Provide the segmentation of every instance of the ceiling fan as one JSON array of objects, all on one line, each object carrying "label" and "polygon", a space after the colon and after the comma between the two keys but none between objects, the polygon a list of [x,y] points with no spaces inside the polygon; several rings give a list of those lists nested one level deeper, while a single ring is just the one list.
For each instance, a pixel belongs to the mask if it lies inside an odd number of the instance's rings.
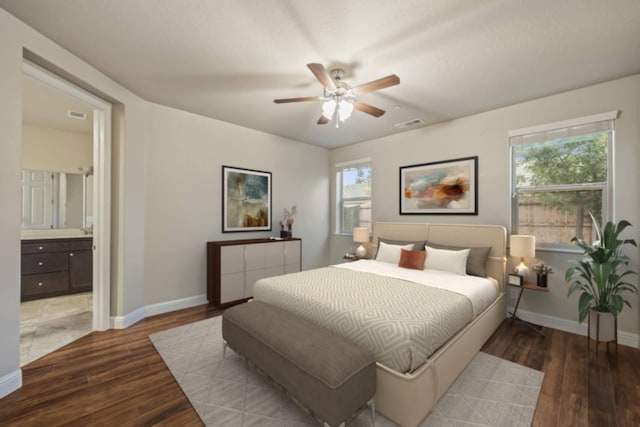
[{"label": "ceiling fan", "polygon": [[357,96],[400,84],[400,78],[394,74],[366,83],[353,87],[342,81],[345,72],[340,67],[332,70],[329,74],[321,63],[311,63],[306,65],[324,87],[323,95],[319,96],[279,99],[273,100],[277,104],[284,103],[314,101],[324,101],[322,114],[316,124],[323,125],[334,119],[337,127],[350,116],[354,108],[375,117],[381,117],[386,111],[359,101]]}]

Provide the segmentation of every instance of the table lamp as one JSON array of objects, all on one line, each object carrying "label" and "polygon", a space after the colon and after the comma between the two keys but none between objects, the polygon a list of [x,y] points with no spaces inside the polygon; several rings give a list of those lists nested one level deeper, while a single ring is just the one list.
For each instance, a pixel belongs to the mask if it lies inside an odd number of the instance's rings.
[{"label": "table lamp", "polygon": [[364,258],[367,254],[367,250],[362,243],[369,242],[369,229],[365,227],[355,227],[353,230],[353,241],[360,244],[356,251],[356,256],[359,258]]},{"label": "table lamp", "polygon": [[510,240],[510,255],[516,257],[520,257],[520,263],[515,269],[518,275],[526,276],[529,270],[529,269],[524,262],[524,258],[531,258],[535,257],[535,236],[529,235],[511,235]]}]

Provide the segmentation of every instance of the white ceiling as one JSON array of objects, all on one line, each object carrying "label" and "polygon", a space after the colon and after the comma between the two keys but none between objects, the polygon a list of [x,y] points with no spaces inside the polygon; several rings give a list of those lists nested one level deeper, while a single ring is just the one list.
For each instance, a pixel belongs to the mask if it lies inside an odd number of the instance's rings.
[{"label": "white ceiling", "polygon": [[[28,76],[24,76],[22,84],[23,100],[23,124],[51,128],[87,134],[93,134],[93,112],[92,107],[55,89],[48,87]],[[70,111],[87,114],[85,120],[69,117],[68,112]]]},{"label": "white ceiling", "polygon": [[[393,124],[421,118],[428,125],[630,75],[640,73],[640,0],[317,0],[0,0],[0,6],[137,94],[150,101],[296,140],[326,147],[335,147],[401,132]],[[338,130],[332,125],[315,125],[321,111],[320,102],[274,104],[272,99],[322,95],[321,86],[305,65],[312,62],[323,63],[328,70],[339,64],[347,71],[344,80],[353,86],[391,74],[398,74],[401,84],[362,96],[359,100],[388,111],[378,119],[357,111]]]}]

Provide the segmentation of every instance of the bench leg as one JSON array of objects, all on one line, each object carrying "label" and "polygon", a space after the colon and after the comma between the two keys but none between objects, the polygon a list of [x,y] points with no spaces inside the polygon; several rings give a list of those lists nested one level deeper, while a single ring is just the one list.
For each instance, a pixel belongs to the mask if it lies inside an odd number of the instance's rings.
[{"label": "bench leg", "polygon": [[226,350],[228,346],[227,342],[225,341],[223,341],[223,359],[227,358],[226,357]]},{"label": "bench leg", "polygon": [[370,405],[372,420],[372,426],[375,426],[375,404],[373,399],[372,399],[367,403],[369,407]]}]

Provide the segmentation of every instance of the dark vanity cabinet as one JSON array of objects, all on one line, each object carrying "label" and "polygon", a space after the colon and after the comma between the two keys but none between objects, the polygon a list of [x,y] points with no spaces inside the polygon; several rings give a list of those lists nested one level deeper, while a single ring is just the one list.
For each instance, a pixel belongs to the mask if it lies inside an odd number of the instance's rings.
[{"label": "dark vanity cabinet", "polygon": [[93,262],[91,237],[77,238],[30,240],[23,240],[21,244],[21,297],[22,301],[74,293],[92,291],[92,266]]}]

